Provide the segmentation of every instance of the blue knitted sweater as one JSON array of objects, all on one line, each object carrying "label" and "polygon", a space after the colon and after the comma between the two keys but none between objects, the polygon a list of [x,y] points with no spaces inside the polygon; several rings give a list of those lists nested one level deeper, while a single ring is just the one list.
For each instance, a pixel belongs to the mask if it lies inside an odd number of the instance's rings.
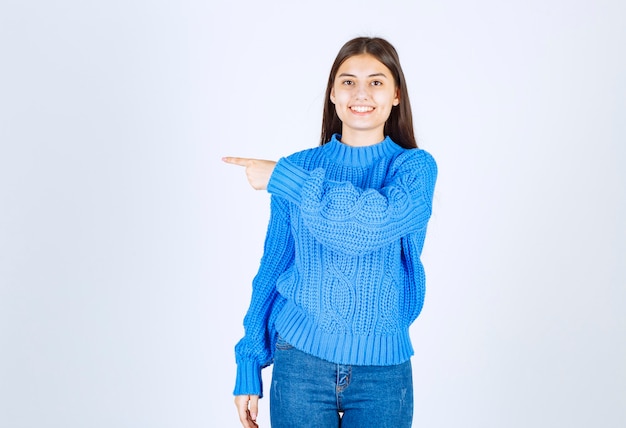
[{"label": "blue knitted sweater", "polygon": [[262,395],[261,369],[272,363],[277,333],[298,349],[331,362],[356,365],[394,365],[408,360],[413,353],[408,330],[423,306],[425,277],[420,258],[431,208],[437,168],[433,157],[422,149],[403,149],[388,137],[376,145],[364,147],[351,147],[340,142],[336,134],[327,144],[299,152],[279,160],[268,184],[271,201],[270,219],[259,269],[253,281],[251,305],[244,319],[245,335],[235,347],[237,366],[235,394]]}]

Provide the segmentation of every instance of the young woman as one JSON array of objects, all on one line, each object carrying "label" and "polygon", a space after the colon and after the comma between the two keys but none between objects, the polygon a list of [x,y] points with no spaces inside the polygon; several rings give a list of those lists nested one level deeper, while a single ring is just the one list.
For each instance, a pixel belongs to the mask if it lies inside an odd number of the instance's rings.
[{"label": "young woman", "polygon": [[236,346],[237,375],[234,395],[240,419],[245,428],[257,427],[258,398],[262,396],[261,369],[274,363],[269,405],[272,428],[291,427],[410,427],[413,413],[413,392],[410,359],[413,353],[408,329],[423,307],[425,277],[420,257],[430,216],[437,169],[433,157],[416,146],[407,87],[395,48],[384,39],[363,37],[350,40],[340,50],[331,69],[326,93],[320,146],[299,152],[275,162],[264,160],[228,157],[223,161],[245,167],[249,183],[256,189],[266,189],[271,195],[271,212],[262,260],[253,284],[251,304],[244,320],[245,335]]}]

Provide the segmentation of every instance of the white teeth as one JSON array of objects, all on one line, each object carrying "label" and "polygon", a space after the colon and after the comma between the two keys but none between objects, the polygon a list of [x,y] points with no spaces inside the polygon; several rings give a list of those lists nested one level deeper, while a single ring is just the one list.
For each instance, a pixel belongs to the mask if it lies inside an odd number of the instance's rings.
[{"label": "white teeth", "polygon": [[361,113],[362,113],[374,110],[373,109],[373,107],[363,106],[353,106],[350,108],[354,111]]}]

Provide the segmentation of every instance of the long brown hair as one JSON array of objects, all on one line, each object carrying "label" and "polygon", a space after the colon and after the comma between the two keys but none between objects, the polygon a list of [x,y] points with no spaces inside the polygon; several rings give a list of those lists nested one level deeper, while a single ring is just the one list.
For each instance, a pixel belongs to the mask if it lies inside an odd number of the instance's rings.
[{"label": "long brown hair", "polygon": [[336,112],[335,105],[330,101],[330,96],[336,75],[339,68],[344,61],[353,56],[363,54],[370,54],[387,67],[392,73],[397,88],[399,92],[400,104],[393,107],[384,127],[384,134],[390,138],[399,145],[405,148],[418,148],[414,133],[411,108],[405,79],[396,49],[386,40],[376,37],[357,37],[344,44],[337,55],[330,71],[324,105],[320,145],[326,144],[334,133],[341,133],[342,124]]}]

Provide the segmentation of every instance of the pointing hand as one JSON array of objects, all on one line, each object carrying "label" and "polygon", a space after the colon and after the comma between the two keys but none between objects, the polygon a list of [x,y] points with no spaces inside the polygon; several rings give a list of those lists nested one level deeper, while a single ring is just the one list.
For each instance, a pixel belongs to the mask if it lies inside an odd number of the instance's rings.
[{"label": "pointing hand", "polygon": [[268,160],[234,157],[223,157],[222,160],[227,163],[245,167],[246,175],[249,182],[252,187],[257,190],[267,190],[267,185],[274,169],[276,162]]}]

